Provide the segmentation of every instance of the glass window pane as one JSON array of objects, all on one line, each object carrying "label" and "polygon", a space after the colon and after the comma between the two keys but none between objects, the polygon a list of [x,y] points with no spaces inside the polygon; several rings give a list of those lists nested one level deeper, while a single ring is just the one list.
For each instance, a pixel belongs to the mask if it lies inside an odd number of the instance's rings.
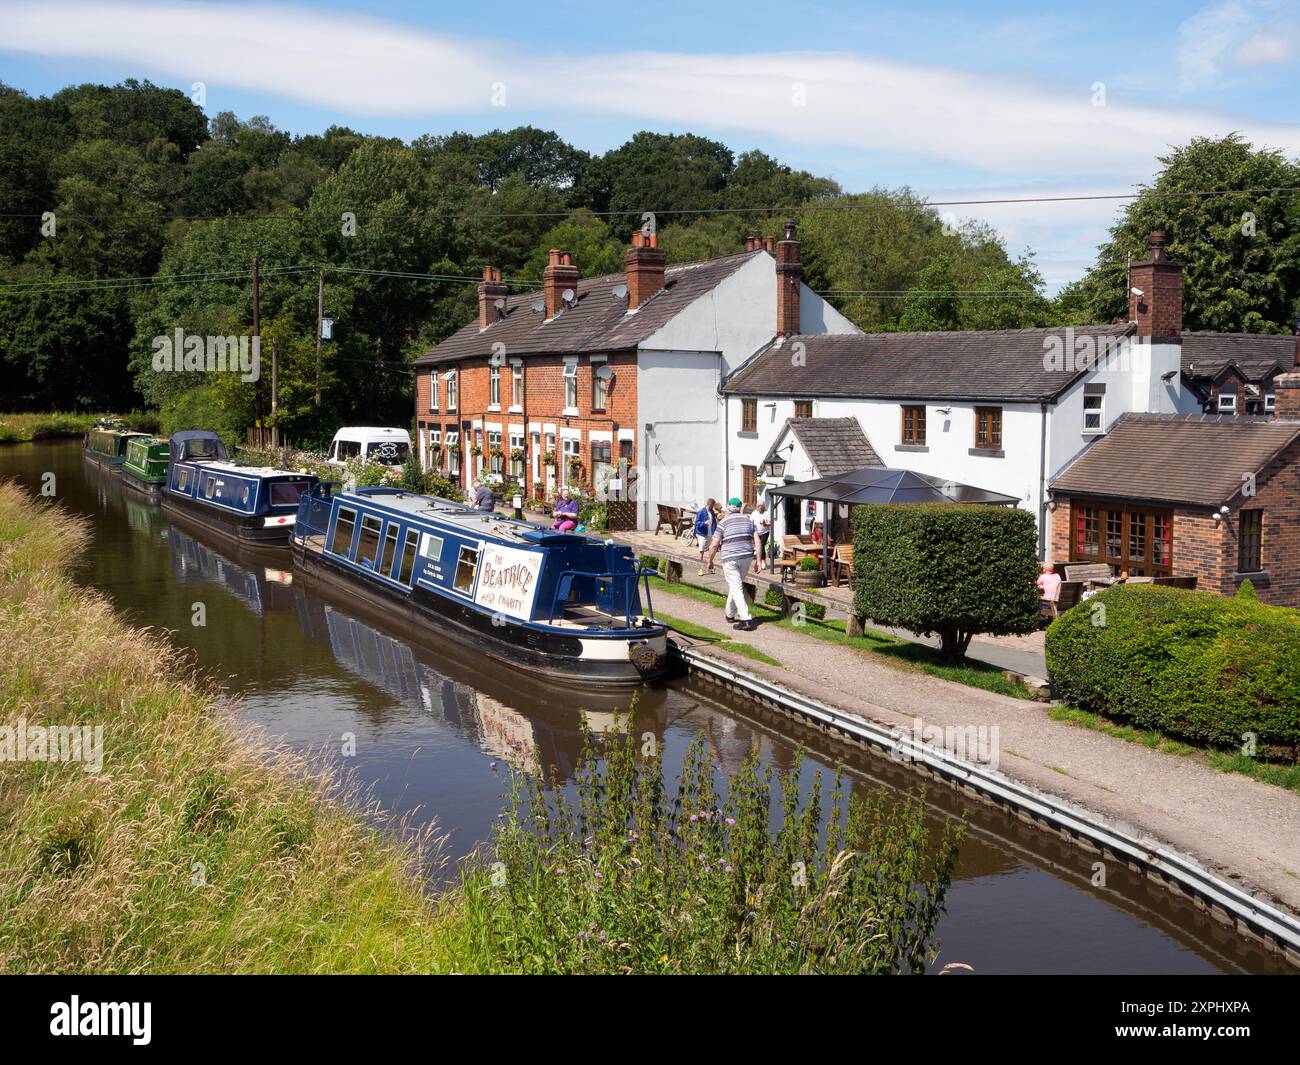
[{"label": "glass window pane", "polygon": [[333,538],[331,542],[330,551],[336,555],[347,556],[350,547],[355,524],[355,511],[340,507],[336,520]]}]

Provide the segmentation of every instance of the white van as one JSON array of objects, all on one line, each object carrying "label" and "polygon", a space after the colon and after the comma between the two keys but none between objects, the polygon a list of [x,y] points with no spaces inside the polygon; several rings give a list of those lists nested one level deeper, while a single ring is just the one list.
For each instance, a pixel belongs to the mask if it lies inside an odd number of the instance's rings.
[{"label": "white van", "polygon": [[326,457],[327,462],[341,466],[351,459],[358,459],[391,467],[401,467],[406,461],[411,451],[410,434],[404,429],[381,427],[344,427],[336,433]]}]

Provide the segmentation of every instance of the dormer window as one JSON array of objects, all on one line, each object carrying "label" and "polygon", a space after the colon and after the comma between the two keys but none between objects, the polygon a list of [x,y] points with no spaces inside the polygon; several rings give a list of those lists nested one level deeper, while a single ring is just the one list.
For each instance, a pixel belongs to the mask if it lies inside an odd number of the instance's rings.
[{"label": "dormer window", "polygon": [[1273,412],[1275,408],[1275,395],[1271,392],[1264,395],[1264,410],[1267,412]]},{"label": "dormer window", "polygon": [[1217,398],[1217,411],[1221,414],[1235,414],[1237,397],[1234,391],[1233,393],[1220,393]]}]

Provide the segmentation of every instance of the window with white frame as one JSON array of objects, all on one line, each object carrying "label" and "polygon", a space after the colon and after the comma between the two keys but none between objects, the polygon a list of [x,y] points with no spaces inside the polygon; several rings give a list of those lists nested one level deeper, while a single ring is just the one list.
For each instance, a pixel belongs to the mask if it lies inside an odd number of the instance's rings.
[{"label": "window with white frame", "polygon": [[503,472],[504,461],[501,454],[502,448],[502,432],[498,430],[488,430],[486,434],[487,438],[487,447],[489,462],[489,468],[494,474]]},{"label": "window with white frame", "polygon": [[574,469],[575,464],[581,464],[581,442],[579,437],[564,436],[562,440],[562,457],[561,476],[563,481],[569,483],[576,483],[581,480],[580,475],[575,476]]},{"label": "window with white frame", "polygon": [[459,456],[452,453],[452,449],[458,446],[459,442],[459,432],[454,430],[447,430],[445,438],[445,447],[444,451],[445,459],[445,468],[450,471],[459,469]]},{"label": "window with white frame", "polygon": [[1086,434],[1101,434],[1104,429],[1104,393],[1084,394],[1083,401],[1083,422],[1082,431]]},{"label": "window with white frame", "polygon": [[489,388],[489,405],[492,407],[499,407],[500,403],[500,367],[496,366],[490,367]]},{"label": "window with white frame", "polygon": [[441,430],[437,428],[429,428],[428,433],[429,459],[429,466],[434,469],[440,469],[442,465]]},{"label": "window with white frame", "polygon": [[437,411],[439,408],[439,374],[435,371],[429,374],[430,399],[429,406],[430,411]]},{"label": "window with white frame", "polygon": [[1267,412],[1272,412],[1275,408],[1275,394],[1270,392],[1265,394],[1264,399],[1264,410]]},{"label": "window with white frame", "polygon": [[574,360],[564,363],[564,406],[567,411],[576,411],[578,403],[577,372],[577,362]]},{"label": "window with white frame", "polygon": [[524,401],[524,370],[522,365],[514,365],[512,368],[512,407],[521,409]]},{"label": "window with white frame", "polygon": [[1234,391],[1229,393],[1220,393],[1217,398],[1217,409],[1219,413],[1226,414],[1230,414],[1235,413],[1236,407],[1236,395]]},{"label": "window with white frame", "polygon": [[458,378],[454,368],[443,375],[443,379],[446,383],[447,387],[446,391],[447,397],[447,408],[450,412],[456,410],[458,398]]},{"label": "window with white frame", "polygon": [[512,430],[510,437],[509,469],[513,478],[522,483],[525,478],[525,437],[522,431],[517,433]]}]

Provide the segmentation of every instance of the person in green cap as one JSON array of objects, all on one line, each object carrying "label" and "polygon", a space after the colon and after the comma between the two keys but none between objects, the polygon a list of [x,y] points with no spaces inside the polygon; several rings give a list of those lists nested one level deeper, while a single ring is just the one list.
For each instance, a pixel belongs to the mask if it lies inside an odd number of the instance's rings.
[{"label": "person in green cap", "polygon": [[760,548],[759,536],[753,521],[742,510],[741,500],[733,497],[728,502],[726,515],[719,521],[712,539],[709,561],[710,569],[715,557],[721,552],[724,577],[729,589],[724,611],[727,620],[733,622],[736,628],[751,632],[756,626],[751,616],[745,593],[743,579],[745,574],[755,567]]}]

